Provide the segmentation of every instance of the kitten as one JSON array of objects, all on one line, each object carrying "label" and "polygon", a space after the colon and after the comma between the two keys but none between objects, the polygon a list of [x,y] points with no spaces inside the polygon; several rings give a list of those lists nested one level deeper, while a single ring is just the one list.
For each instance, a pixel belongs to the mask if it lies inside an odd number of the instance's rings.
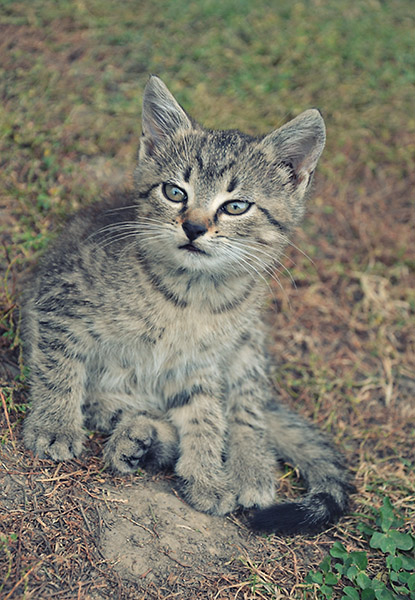
[{"label": "kitten", "polygon": [[[222,516],[240,506],[262,508],[253,519],[255,529],[285,533],[319,531],[346,511],[351,486],[340,456],[315,428],[276,400],[268,375],[268,359],[264,346],[265,329],[260,311],[267,288],[267,276],[272,273],[293,229],[304,213],[304,198],[325,142],[325,126],[319,111],[310,109],[276,131],[258,139],[236,131],[212,131],[204,129],[186,114],[159,78],[152,76],[146,86],[143,103],[143,132],[135,175],[135,192],[90,207],[67,225],[55,247],[46,254],[27,296],[24,312],[24,334],[30,371],[32,407],[24,426],[24,443],[38,455],[62,461],[81,454],[85,427],[109,433],[104,453],[105,461],[119,473],[130,473],[141,467],[154,470],[174,467],[185,499],[198,510]],[[299,501],[275,505],[274,471],[278,461],[287,461],[298,467],[308,486],[308,493]]]}]

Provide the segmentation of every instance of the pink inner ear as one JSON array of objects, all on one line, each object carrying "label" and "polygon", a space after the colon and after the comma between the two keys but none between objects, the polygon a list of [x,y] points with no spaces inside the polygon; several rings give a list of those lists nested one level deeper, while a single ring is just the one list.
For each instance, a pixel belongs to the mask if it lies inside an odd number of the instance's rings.
[{"label": "pink inner ear", "polygon": [[155,147],[166,135],[161,126],[157,122],[156,118],[152,114],[151,116],[143,114],[143,123],[142,127],[144,140],[146,145],[146,149],[149,155],[153,154]]},{"label": "pink inner ear", "polygon": [[309,179],[312,175],[315,169],[316,164],[313,156],[307,155],[303,160],[298,166],[296,172],[297,170],[297,179],[299,183],[303,182],[305,178]]}]

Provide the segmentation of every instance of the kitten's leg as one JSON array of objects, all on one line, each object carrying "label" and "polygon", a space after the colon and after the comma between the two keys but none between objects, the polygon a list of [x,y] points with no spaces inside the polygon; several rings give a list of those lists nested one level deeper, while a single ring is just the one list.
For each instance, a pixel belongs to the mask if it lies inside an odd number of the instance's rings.
[{"label": "kitten's leg", "polygon": [[82,399],[84,394],[86,353],[86,340],[70,331],[68,324],[64,324],[46,313],[40,315],[39,320],[35,319],[32,323],[31,354],[28,361],[30,371],[32,406],[24,424],[24,439],[26,446],[40,456],[60,461],[70,459],[79,455],[82,451],[84,435],[82,427],[83,419],[81,408]]},{"label": "kitten's leg", "polygon": [[275,471],[276,461],[275,456],[268,444],[266,418],[264,414],[264,400],[269,394],[269,384],[265,373],[264,358],[257,340],[246,340],[247,336],[243,336],[243,341],[235,351],[235,364],[230,364],[227,372],[229,389],[228,396],[228,436],[226,468],[230,476],[237,495],[237,503],[244,507],[267,507],[275,501]]},{"label": "kitten's leg", "polygon": [[93,431],[98,431],[109,434],[112,433],[115,427],[121,419],[123,413],[130,411],[129,404],[131,404],[131,398],[127,397],[124,402],[122,395],[115,393],[105,393],[95,390],[91,393],[90,389],[87,393],[86,398],[82,406],[82,411],[84,418],[84,424],[87,429]]},{"label": "kitten's leg", "polygon": [[192,391],[181,394],[181,398],[187,397],[187,404],[170,409],[169,416],[170,420],[178,430],[179,436],[179,458],[176,465],[176,472],[181,479],[182,492],[186,500],[198,510],[212,514],[223,515],[232,511],[235,507],[235,496],[229,485],[229,480],[223,466],[224,443],[226,435],[226,422],[218,390],[213,390],[210,382],[214,381],[214,374],[205,378],[205,384],[197,382]]},{"label": "kitten's leg", "polygon": [[241,505],[265,507],[273,502],[273,492],[271,478],[276,458],[298,467],[308,486],[308,493],[298,501],[275,505],[258,512],[252,521],[255,528],[267,531],[287,534],[308,531],[318,531],[339,518],[346,511],[351,488],[349,474],[345,468],[341,457],[331,446],[320,432],[312,425],[274,399],[267,374],[267,362],[260,346],[261,340],[259,334],[254,340],[246,340],[236,351],[237,362],[228,369],[229,401],[229,433],[227,465],[238,494],[238,501]]},{"label": "kitten's leg", "polygon": [[253,526],[261,530],[289,534],[300,532],[317,532],[336,520],[347,511],[349,495],[354,489],[350,481],[350,476],[339,453],[332,447],[319,430],[296,414],[274,400],[269,400],[266,418],[269,443],[275,450],[279,458],[299,468],[301,474],[307,483],[308,491],[305,497],[296,502],[283,503],[259,512],[254,518]]},{"label": "kitten's leg", "polygon": [[158,415],[144,412],[138,414],[128,409],[122,411],[118,422],[106,445],[104,452],[104,460],[117,471],[123,473],[133,472],[141,467],[151,471],[155,471],[173,466],[177,458],[178,448],[178,439],[177,432],[173,426]]}]

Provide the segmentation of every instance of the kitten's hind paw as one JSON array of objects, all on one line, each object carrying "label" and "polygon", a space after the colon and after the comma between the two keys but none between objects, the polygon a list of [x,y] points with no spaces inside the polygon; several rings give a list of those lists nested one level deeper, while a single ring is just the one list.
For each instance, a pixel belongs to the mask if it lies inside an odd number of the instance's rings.
[{"label": "kitten's hind paw", "polygon": [[263,508],[268,507],[275,502],[275,486],[273,477],[271,475],[267,480],[263,480],[250,482],[248,481],[241,485],[238,490],[237,501],[239,505],[245,508]]},{"label": "kitten's hind paw", "polygon": [[244,508],[265,508],[271,505],[275,502],[275,490],[274,457],[271,453],[267,453],[264,448],[261,452],[258,447],[256,452],[249,455],[240,451],[236,452],[234,451],[228,459],[225,467],[233,487],[236,493],[237,503]]},{"label": "kitten's hind paw", "polygon": [[82,431],[72,430],[68,428],[63,431],[52,431],[45,429],[31,426],[28,424],[24,430],[24,441],[26,446],[41,458],[49,458],[55,461],[61,461],[70,460],[80,455],[83,448],[84,435]]},{"label": "kitten's hind paw", "polygon": [[232,487],[227,473],[219,468],[202,468],[198,462],[194,460],[194,456],[190,455],[184,456],[182,455],[176,465],[176,473],[180,478],[180,492],[187,502],[196,509],[200,511],[215,515],[222,516],[232,512],[236,507],[236,495]]}]

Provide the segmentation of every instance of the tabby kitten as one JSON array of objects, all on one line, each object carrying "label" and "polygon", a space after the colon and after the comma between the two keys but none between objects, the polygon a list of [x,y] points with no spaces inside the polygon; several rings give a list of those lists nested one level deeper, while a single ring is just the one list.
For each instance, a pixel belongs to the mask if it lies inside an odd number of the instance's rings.
[{"label": "tabby kitten", "polygon": [[[268,375],[268,358],[264,348],[265,331],[260,312],[267,289],[267,278],[278,264],[289,235],[304,213],[304,199],[325,141],[325,126],[319,111],[310,109],[276,131],[258,139],[236,131],[212,131],[202,128],[186,114],[159,78],[152,76],[146,86],[143,103],[143,132],[135,175],[135,191],[83,211],[65,229],[56,245],[47,253],[28,292],[24,312],[24,333],[31,376],[32,408],[25,422],[24,441],[37,455],[62,461],[81,454],[86,427],[109,433],[103,457],[118,473],[132,473],[139,467],[152,469],[175,468],[183,495],[196,509],[221,516],[240,506],[266,509],[256,513],[252,524],[258,529],[283,533],[317,531],[336,520],[346,510],[351,486],[340,456],[314,427],[277,402]],[[308,493],[299,501],[275,505],[274,470],[279,460],[297,466],[308,485]]]}]

